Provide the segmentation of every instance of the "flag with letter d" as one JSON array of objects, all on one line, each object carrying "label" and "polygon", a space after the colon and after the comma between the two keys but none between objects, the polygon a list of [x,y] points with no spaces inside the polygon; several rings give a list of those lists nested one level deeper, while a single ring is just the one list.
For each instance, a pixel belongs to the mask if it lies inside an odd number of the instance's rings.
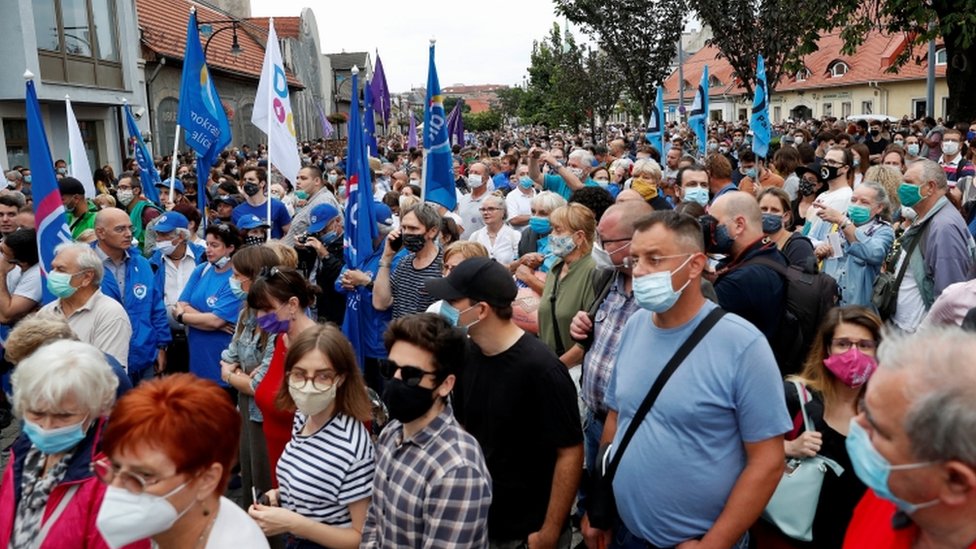
[{"label": "flag with letter d", "polygon": [[424,186],[423,193],[425,201],[439,204],[451,211],[455,210],[457,200],[453,172],[451,147],[449,141],[447,120],[435,65],[435,47],[432,41],[429,51],[429,70],[423,134],[424,156]]},{"label": "flag with letter d", "polygon": [[298,150],[293,111],[290,102],[287,78],[283,64],[274,25],[273,17],[269,22],[268,37],[262,71],[254,104],[251,122],[268,136],[268,153],[270,160],[286,178],[294,184],[301,166]]},{"label": "flag with letter d", "polygon": [[[367,156],[364,131],[361,122],[358,75],[358,70],[354,67],[352,74],[352,103],[350,117],[346,167],[349,176],[347,186],[347,197],[344,222],[345,242],[345,262],[351,268],[360,268],[362,263],[373,253],[373,240],[379,235],[373,213],[373,203],[371,177]],[[371,101],[364,104],[366,109],[372,109]]]},{"label": "flag with letter d", "polygon": [[752,149],[758,157],[765,158],[768,154],[771,132],[768,107],[769,103],[768,88],[764,59],[760,53],[757,63],[756,84],[754,94],[753,108],[750,120],[750,128],[753,132]]}]

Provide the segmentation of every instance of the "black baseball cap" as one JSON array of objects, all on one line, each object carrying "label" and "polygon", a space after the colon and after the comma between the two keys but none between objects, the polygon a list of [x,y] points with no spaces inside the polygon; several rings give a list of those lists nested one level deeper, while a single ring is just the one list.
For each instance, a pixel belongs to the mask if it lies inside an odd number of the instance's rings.
[{"label": "black baseball cap", "polygon": [[58,181],[59,191],[62,196],[67,195],[85,195],[85,189],[82,183],[76,178],[70,176],[66,176]]},{"label": "black baseball cap", "polygon": [[435,298],[450,301],[465,298],[478,302],[484,302],[496,307],[510,306],[517,296],[517,289],[512,275],[506,267],[487,257],[474,257],[465,260],[455,267],[447,277],[425,281],[426,290]]}]

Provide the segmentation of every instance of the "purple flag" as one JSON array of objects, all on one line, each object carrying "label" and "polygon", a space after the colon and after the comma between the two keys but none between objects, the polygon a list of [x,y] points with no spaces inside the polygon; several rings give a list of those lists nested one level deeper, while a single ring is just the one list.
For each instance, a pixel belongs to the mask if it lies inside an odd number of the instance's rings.
[{"label": "purple flag", "polygon": [[330,139],[333,133],[333,128],[327,119],[321,106],[322,105],[317,104],[318,109],[320,116],[320,120],[322,128],[323,134],[323,139]]},{"label": "purple flag", "polygon": [[388,125],[391,111],[391,98],[381,60],[377,52],[377,60],[373,72],[372,80],[369,85],[371,89],[372,101],[372,107],[374,111],[380,113],[384,126]]},{"label": "purple flag", "polygon": [[416,121],[413,113],[411,110],[409,117],[408,145],[408,149],[414,149],[418,146],[417,135]]},{"label": "purple flag", "polygon": [[465,145],[463,119],[462,115],[463,109],[463,102],[459,100],[455,105],[448,118],[448,131],[452,145],[456,144],[464,147]]}]

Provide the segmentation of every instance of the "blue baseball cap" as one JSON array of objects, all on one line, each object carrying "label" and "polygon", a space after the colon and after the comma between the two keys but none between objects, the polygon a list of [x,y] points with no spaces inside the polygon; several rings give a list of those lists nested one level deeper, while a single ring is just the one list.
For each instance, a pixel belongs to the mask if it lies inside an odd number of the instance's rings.
[{"label": "blue baseball cap", "polygon": [[237,227],[243,230],[250,230],[258,228],[269,228],[270,225],[260,218],[253,214],[245,214],[238,219]]},{"label": "blue baseball cap", "polygon": [[158,220],[154,228],[157,233],[169,233],[177,229],[188,229],[188,219],[181,213],[170,211],[171,212],[166,212],[159,216]]},{"label": "blue baseball cap", "polygon": [[164,188],[168,190],[170,186],[170,182],[173,181],[173,186],[175,191],[181,194],[185,194],[185,189],[183,183],[178,179],[172,178],[156,183],[155,187],[160,188]]},{"label": "blue baseball cap", "polygon": [[321,232],[329,222],[339,215],[339,212],[335,206],[325,203],[316,206],[312,209],[309,220],[308,234],[313,234]]},{"label": "blue baseball cap", "polygon": [[373,205],[374,218],[376,223],[381,226],[390,227],[394,226],[394,220],[392,210],[385,204],[381,202],[374,202]]}]

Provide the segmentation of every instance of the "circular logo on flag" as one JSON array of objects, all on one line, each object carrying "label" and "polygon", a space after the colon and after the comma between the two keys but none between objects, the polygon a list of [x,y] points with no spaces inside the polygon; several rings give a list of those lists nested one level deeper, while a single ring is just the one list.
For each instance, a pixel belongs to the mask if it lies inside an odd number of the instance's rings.
[{"label": "circular logo on flag", "polygon": [[217,296],[215,295],[213,296],[209,296],[206,301],[207,305],[212,308],[217,302]]},{"label": "circular logo on flag", "polygon": [[146,296],[147,292],[147,287],[143,284],[137,284],[133,286],[133,293],[137,299],[142,299]]}]

